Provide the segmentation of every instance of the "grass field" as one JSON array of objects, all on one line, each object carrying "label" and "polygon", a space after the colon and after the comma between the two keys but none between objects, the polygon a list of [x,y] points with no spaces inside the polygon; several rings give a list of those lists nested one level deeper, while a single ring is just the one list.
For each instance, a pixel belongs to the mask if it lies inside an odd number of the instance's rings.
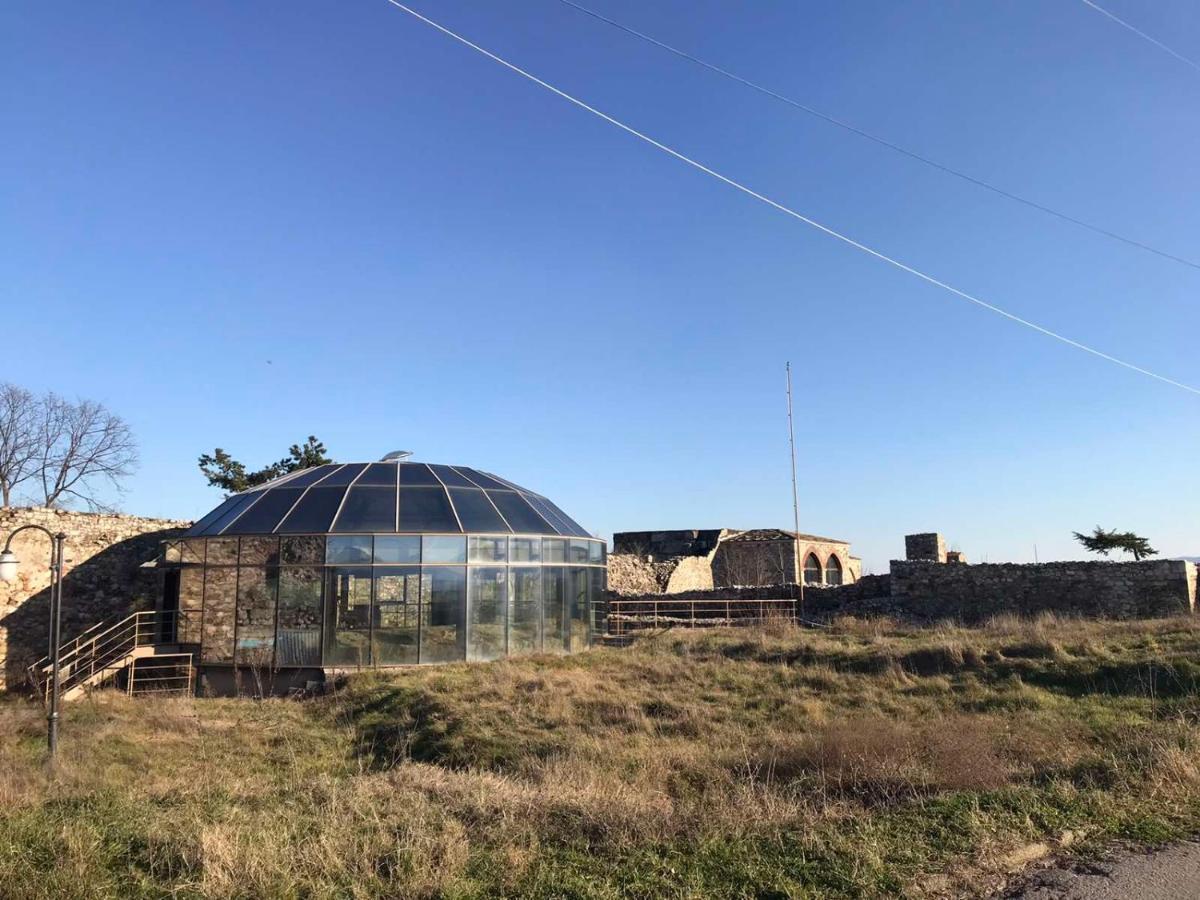
[{"label": "grass field", "polygon": [[1083,847],[1116,837],[1157,843],[1200,830],[1200,629],[1191,619],[1118,623],[1004,620],[976,629],[906,627],[849,620],[821,632],[780,627],[667,633],[618,651],[357,675],[332,695],[311,701],[139,700],[105,692],[66,708],[62,763],[53,775],[43,765],[41,710],[21,700],[0,702],[0,897],[660,897],[767,897],[960,896],[982,892],[1007,868],[1060,842]]}]

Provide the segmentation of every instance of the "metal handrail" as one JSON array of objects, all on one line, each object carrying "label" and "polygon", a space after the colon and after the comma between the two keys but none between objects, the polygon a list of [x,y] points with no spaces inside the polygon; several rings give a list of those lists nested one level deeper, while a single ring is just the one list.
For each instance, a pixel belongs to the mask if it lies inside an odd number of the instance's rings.
[{"label": "metal handrail", "polygon": [[[114,666],[136,648],[161,643],[160,638],[165,626],[170,626],[169,633],[174,634],[178,611],[138,611],[113,624],[101,623],[88,629],[71,642],[66,652],[59,654],[60,690],[68,690]],[[29,671],[44,697],[50,688],[49,679],[45,677],[52,667],[52,661],[47,656],[29,667]]]}]

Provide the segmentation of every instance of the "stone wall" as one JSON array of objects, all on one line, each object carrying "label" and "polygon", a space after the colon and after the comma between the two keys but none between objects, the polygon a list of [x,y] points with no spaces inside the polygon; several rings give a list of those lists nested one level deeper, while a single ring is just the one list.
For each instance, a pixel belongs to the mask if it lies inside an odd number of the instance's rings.
[{"label": "stone wall", "polygon": [[923,560],[943,563],[947,562],[947,551],[944,539],[939,533],[919,533],[905,536],[906,560]]},{"label": "stone wall", "polygon": [[[0,545],[14,529],[27,524],[38,524],[54,532],[66,533],[63,597],[63,638],[68,639],[91,625],[135,609],[153,607],[160,591],[157,570],[140,568],[143,563],[157,559],[160,541],[181,533],[190,523],[176,520],[151,519],[111,514],[93,514],[41,508],[12,508],[0,510]],[[0,585],[0,688],[24,684],[24,665],[47,654],[50,540],[41,532],[30,530],[17,536],[12,547],[21,564],[17,582]]]},{"label": "stone wall", "polygon": [[[756,532],[748,532],[722,541],[713,557],[713,585],[720,587],[766,585],[794,582],[800,573],[796,567],[796,539],[789,534],[760,540],[750,538]],[[835,558],[843,585],[858,579],[862,561],[850,556],[849,545],[843,542],[824,540],[803,534],[799,540],[801,561],[815,559],[821,573],[821,585],[825,580]]]},{"label": "stone wall", "polygon": [[670,557],[687,556],[704,556],[712,552],[726,532],[726,529],[680,530],[614,533],[613,553],[647,557],[653,557],[653,561],[660,561]]},{"label": "stone wall", "polygon": [[1098,561],[1062,562],[1034,564],[1005,564],[945,565],[933,561],[891,561],[891,601],[899,612],[931,619],[947,618],[972,622],[1002,613],[1029,615],[1047,611],[1065,614],[1113,618],[1157,617],[1193,612],[1196,599],[1196,565],[1178,560],[1160,560],[1123,563]]}]

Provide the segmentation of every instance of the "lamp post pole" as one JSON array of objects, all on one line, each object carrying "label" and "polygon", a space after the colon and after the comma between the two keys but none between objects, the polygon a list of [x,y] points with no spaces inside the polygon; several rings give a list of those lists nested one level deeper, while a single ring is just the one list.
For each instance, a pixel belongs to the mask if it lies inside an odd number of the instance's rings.
[{"label": "lamp post pole", "polygon": [[19,562],[11,548],[13,539],[24,530],[36,530],[46,534],[51,540],[51,566],[49,641],[49,654],[51,662],[51,681],[48,702],[47,727],[47,743],[51,761],[57,756],[59,715],[62,590],[64,559],[65,532],[54,533],[40,525],[28,524],[18,528],[9,534],[0,557],[0,581],[9,582],[15,581]]}]

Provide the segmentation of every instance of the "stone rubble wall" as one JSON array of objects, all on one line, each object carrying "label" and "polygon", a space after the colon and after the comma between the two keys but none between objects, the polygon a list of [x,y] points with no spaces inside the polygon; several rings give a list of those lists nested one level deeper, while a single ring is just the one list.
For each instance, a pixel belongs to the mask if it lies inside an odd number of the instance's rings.
[{"label": "stone rubble wall", "polygon": [[971,622],[1002,613],[1029,615],[1045,612],[1107,618],[1146,618],[1194,612],[1196,599],[1196,565],[1174,559],[1131,562],[1084,561],[1031,564],[965,564],[951,565],[912,560],[891,562],[891,599],[898,610],[933,619],[946,618]]},{"label": "stone rubble wall", "polygon": [[654,593],[663,593],[666,589],[672,573],[679,563],[679,558],[656,562],[648,562],[645,556],[619,553],[610,553],[608,557],[608,587],[610,592],[620,595],[636,595]]},{"label": "stone rubble wall", "polygon": [[[95,514],[36,507],[0,509],[0,545],[16,528],[29,524],[41,525],[53,533],[66,533],[62,633],[65,641],[94,624],[138,609],[153,608],[160,590],[157,570],[141,568],[142,564],[157,558],[161,541],[178,535],[190,525],[187,521],[145,518],[114,514]],[[51,543],[45,535],[32,529],[17,536],[12,547],[21,564],[16,582],[0,584],[0,688],[24,685],[24,666],[47,654]]]}]

